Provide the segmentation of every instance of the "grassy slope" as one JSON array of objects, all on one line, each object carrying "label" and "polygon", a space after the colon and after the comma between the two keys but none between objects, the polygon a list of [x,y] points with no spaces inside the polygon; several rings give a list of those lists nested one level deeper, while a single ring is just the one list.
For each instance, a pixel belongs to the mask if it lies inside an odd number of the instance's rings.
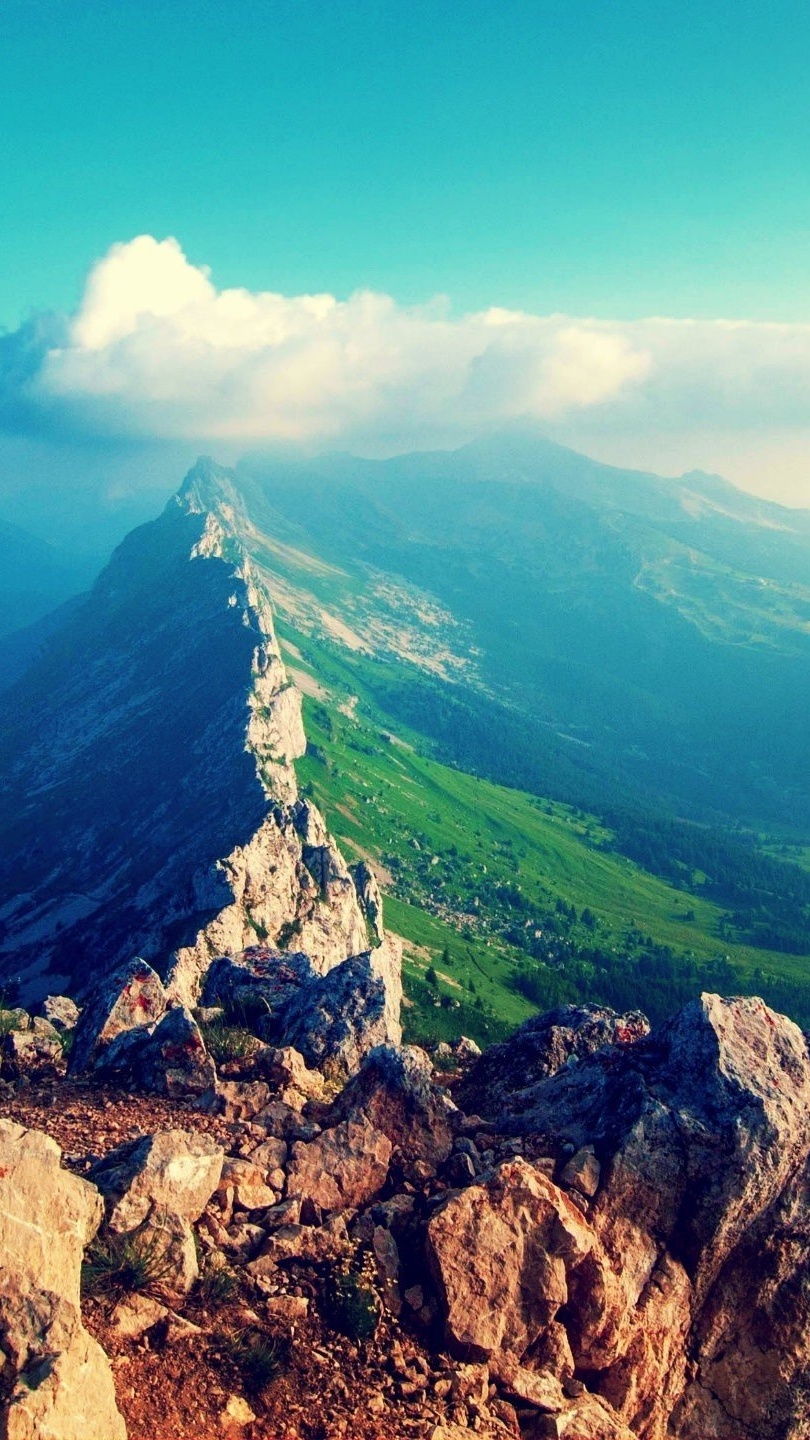
[{"label": "grassy slope", "polygon": [[[387,915],[389,925],[406,939],[405,981],[412,1002],[408,1030],[419,1038],[471,1032],[486,1042],[522,1020],[536,1008],[514,990],[511,979],[525,955],[502,937],[506,922],[516,917],[494,900],[492,887],[518,887],[528,906],[516,916],[523,928],[536,923],[533,912],[547,913],[558,900],[581,911],[587,906],[598,921],[594,934],[603,949],[621,951],[635,929],[701,964],[725,955],[746,978],[757,967],[768,973],[805,979],[808,960],[729,943],[720,936],[721,908],[711,902],[682,893],[601,846],[611,838],[592,816],[451,769],[431,758],[426,744],[416,734],[390,734],[384,717],[363,692],[363,658],[281,625],[281,636],[295,647],[287,652],[293,666],[316,679],[325,694],[305,702],[310,752],[298,765],[300,782],[310,788],[339,841],[351,858],[371,857],[389,872]],[[427,986],[424,977],[430,964],[439,972],[438,986]],[[574,938],[589,939],[580,925],[574,925]]]}]

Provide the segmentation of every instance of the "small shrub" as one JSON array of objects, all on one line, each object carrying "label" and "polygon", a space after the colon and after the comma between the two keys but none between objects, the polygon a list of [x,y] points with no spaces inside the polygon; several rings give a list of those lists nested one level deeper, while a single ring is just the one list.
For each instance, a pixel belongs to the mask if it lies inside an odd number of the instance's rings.
[{"label": "small shrub", "polygon": [[75,1032],[72,1028],[71,1030],[57,1031],[56,1037],[61,1047],[62,1053],[65,1060],[69,1057],[73,1047],[75,1036]]},{"label": "small shrub", "polygon": [[366,1256],[362,1264],[358,1265],[356,1258],[339,1264],[331,1273],[328,1279],[325,1297],[326,1317],[332,1328],[356,1341],[370,1339],[375,1333],[380,1315],[380,1303],[373,1284],[374,1266],[370,1256]]},{"label": "small shrub", "polygon": [[121,1235],[109,1232],[96,1237],[86,1253],[81,1270],[81,1287],[84,1294],[102,1299],[115,1300],[134,1292],[153,1293],[161,1290],[171,1271],[171,1262],[156,1233],[148,1233],[141,1228]]},{"label": "small shrub", "polygon": [[283,1340],[277,1337],[271,1337],[256,1327],[249,1327],[228,1338],[225,1343],[226,1353],[239,1372],[246,1390],[254,1394],[261,1394],[283,1369],[287,1356],[287,1348]]}]

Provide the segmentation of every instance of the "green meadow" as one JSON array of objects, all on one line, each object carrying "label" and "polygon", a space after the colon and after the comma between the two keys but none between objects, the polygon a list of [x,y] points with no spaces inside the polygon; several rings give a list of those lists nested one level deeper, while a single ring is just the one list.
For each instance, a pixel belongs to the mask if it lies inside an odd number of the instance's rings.
[{"label": "green meadow", "polygon": [[[497,1039],[540,1007],[560,999],[616,999],[611,973],[633,960],[645,977],[655,965],[674,966],[712,988],[720,965],[725,988],[762,988],[763,976],[803,983],[808,959],[734,943],[724,936],[724,910],[710,900],[675,888],[611,849],[611,835],[595,817],[577,808],[495,784],[452,768],[433,757],[429,742],[416,733],[393,728],[364,683],[367,659],[281,623],[279,629],[287,664],[303,690],[308,753],[297,765],[301,785],[316,800],[348,858],[372,860],[382,878],[388,927],[403,937],[407,1034],[422,1041],[468,1033],[484,1043]],[[634,1003],[655,1011],[656,998],[641,993]]]}]

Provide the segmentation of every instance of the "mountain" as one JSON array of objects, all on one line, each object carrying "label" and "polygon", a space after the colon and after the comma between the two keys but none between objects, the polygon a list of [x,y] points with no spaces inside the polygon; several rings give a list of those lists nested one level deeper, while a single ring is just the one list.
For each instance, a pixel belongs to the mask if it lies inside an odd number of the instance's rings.
[{"label": "mountain", "polygon": [[476,695],[481,728],[503,725],[505,741],[523,754],[511,775],[504,768],[492,777],[555,793],[596,805],[634,792],[691,814],[806,827],[810,821],[810,786],[805,723],[810,691],[810,515],[752,499],[715,477],[692,475],[675,482],[602,465],[521,430],[458,450],[375,462],[337,455],[304,464],[244,462],[237,472],[281,611],[315,633],[327,633],[384,662],[406,663],[423,692],[389,678],[387,700],[403,721],[418,718],[460,763],[487,771],[480,744],[456,714],[459,682]]},{"label": "mountain", "polygon": [[66,987],[75,992],[135,952],[158,964],[179,998],[192,998],[209,959],[262,940],[307,951],[317,971],[368,948],[367,927],[354,882],[313,806],[299,797],[292,762],[305,748],[298,692],[288,682],[276,643],[268,592],[236,536],[248,524],[227,477],[200,463],[159,519],[129,534],[89,594],[0,707],[0,747],[6,760],[0,802],[0,955],[5,978],[19,979],[25,995]]},{"label": "mountain", "polygon": [[[799,1017],[810,1013],[801,960],[810,950],[810,879],[803,868],[716,823],[767,813],[802,823],[808,781],[798,703],[808,688],[801,574],[808,518],[738,496],[712,478],[673,482],[615,472],[529,436],[390,463],[345,458],[232,473],[200,460],[158,519],[132,532],[23,678],[0,701],[0,745],[8,759],[0,800],[0,962],[6,981],[22,977],[24,993],[78,986],[137,952],[153,963],[178,998],[193,1000],[210,959],[258,941],[309,952],[319,967],[338,963],[367,944],[362,898],[313,801],[321,804],[354,862],[372,861],[394,894],[397,929],[408,939],[414,1037],[436,1032],[431,1017],[449,1010],[483,1041],[495,1037],[539,1005],[588,998],[625,1006],[636,993],[656,1019],[701,988],[757,988]],[[750,584],[747,639],[738,638],[717,579],[719,549],[761,569],[722,571]],[[306,756],[299,708],[304,694],[312,740]],[[670,585],[653,584],[645,567],[672,570]],[[700,616],[692,601],[705,578]]]},{"label": "mountain", "polygon": [[0,520],[0,638],[25,629],[83,589],[90,583],[101,563],[94,558],[86,556],[79,557],[67,550],[61,550],[22,527]]}]

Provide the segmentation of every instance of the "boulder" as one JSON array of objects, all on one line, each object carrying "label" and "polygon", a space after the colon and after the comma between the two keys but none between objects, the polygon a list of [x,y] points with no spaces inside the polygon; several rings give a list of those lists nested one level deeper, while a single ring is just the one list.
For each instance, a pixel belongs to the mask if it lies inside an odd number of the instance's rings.
[{"label": "boulder", "polygon": [[70,997],[63,995],[48,995],[42,1003],[42,1016],[58,1030],[64,1032],[72,1030],[76,1027],[81,1013],[78,1006]]},{"label": "boulder", "polygon": [[607,1291],[612,1289],[610,1271],[593,1230],[576,1206],[545,1176],[522,1159],[504,1163],[487,1179],[450,1196],[431,1218],[427,1230],[427,1260],[436,1281],[442,1305],[447,1342],[459,1352],[484,1360],[504,1353],[519,1359],[542,1335],[569,1299],[568,1282],[571,1272],[595,1251],[593,1270]]},{"label": "boulder", "polygon": [[345,1086],[334,1105],[333,1114],[339,1121],[350,1117],[357,1120],[366,1119],[390,1140],[405,1174],[411,1176],[419,1165],[419,1178],[424,1178],[424,1164],[435,1169],[447,1159],[453,1144],[452,1124],[455,1107],[432,1083],[432,1067],[428,1054],[416,1047],[399,1047],[387,1045],[376,1047],[367,1054],[358,1073]]},{"label": "boulder", "polygon": [[151,1028],[160,1020],[167,1008],[166,994],[159,976],[144,960],[136,958],[127,962],[100,981],[87,1000],[75,1030],[75,1038],[69,1061],[69,1073],[77,1074],[93,1069],[102,1061],[110,1045],[120,1036],[137,1028]]},{"label": "boulder", "polygon": [[111,1081],[136,1089],[173,1098],[200,1097],[215,1092],[217,1080],[214,1062],[207,1051],[199,1028],[190,1011],[182,1006],[174,1006],[167,1010],[154,1027],[139,1027],[123,1032],[112,1041],[95,1063],[95,1074],[102,1081]]},{"label": "boulder", "polygon": [[186,1293],[200,1275],[191,1222],[198,1219],[219,1183],[224,1153],[208,1136],[175,1130],[160,1132],[117,1148],[94,1166],[91,1175],[105,1200],[108,1227],[113,1233],[137,1235],[137,1244],[148,1248],[154,1259],[156,1279],[164,1292]]},{"label": "boulder", "polygon": [[265,1182],[266,1171],[251,1160],[232,1157],[228,1157],[223,1164],[218,1193],[225,1195],[228,1190],[232,1190],[232,1201],[237,1207],[247,1211],[265,1209],[276,1204],[278,1196]]},{"label": "boulder", "polygon": [[260,1051],[255,1058],[255,1066],[277,1090],[281,1091],[281,1099],[286,1100],[286,1091],[292,1091],[307,1098],[322,1098],[324,1091],[324,1078],[319,1072],[308,1068],[302,1055],[292,1045],[278,1048],[267,1046]]},{"label": "boulder", "polygon": [[592,1198],[598,1190],[602,1168],[591,1144],[581,1148],[569,1159],[560,1172],[559,1183],[564,1188],[573,1190],[587,1198]]},{"label": "boulder", "polygon": [[189,1221],[197,1220],[219,1184],[224,1160],[224,1151],[209,1136],[177,1129],[158,1132],[117,1148],[97,1163],[90,1173],[94,1183],[102,1193],[106,1204],[108,1225],[114,1232],[132,1231],[158,1211],[173,1213]]},{"label": "boulder", "polygon": [[82,1326],[79,1304],[80,1275],[83,1250],[97,1232],[104,1211],[95,1187],[61,1169],[59,1147],[47,1136],[0,1119],[0,1350],[5,1360],[0,1403],[0,1431],[7,1440],[84,1440],[89,1434],[125,1440],[126,1428],[117,1408],[111,1370],[104,1351]]},{"label": "boulder", "polygon": [[310,1142],[297,1142],[293,1146],[287,1173],[287,1197],[305,1198],[324,1211],[339,1212],[360,1207],[373,1198],[385,1183],[392,1151],[391,1140],[367,1120],[359,1121],[349,1119],[327,1130]]},{"label": "boulder", "polygon": [[22,1073],[52,1066],[63,1057],[63,1047],[59,1034],[48,1022],[38,1018],[28,1030],[11,1030],[4,1036],[0,1053],[2,1057],[1,1072],[4,1079],[13,1079]]},{"label": "boulder", "polygon": [[469,1112],[474,1110],[492,1119],[530,1114],[534,1101],[536,1087],[565,1066],[572,1066],[584,1058],[606,1047],[622,1049],[645,1037],[650,1029],[648,1020],[638,1010],[619,1015],[608,1008],[592,1005],[563,1005],[549,1012],[529,1019],[505,1042],[490,1047],[474,1065],[459,1093],[460,1104]]},{"label": "boulder", "polygon": [[217,1080],[215,1086],[199,1097],[198,1108],[214,1114],[221,1115],[229,1121],[250,1121],[262,1112],[270,1100],[271,1093],[269,1085],[262,1080],[248,1081],[229,1081]]},{"label": "boulder", "polygon": [[205,978],[202,999],[204,1005],[222,1007],[230,1018],[252,1026],[267,1016],[274,1014],[304,985],[313,979],[315,971],[309,956],[298,952],[286,952],[272,946],[256,945],[214,960]]},{"label": "boulder", "polygon": [[327,1068],[337,1075],[350,1075],[357,1070],[364,1055],[377,1044],[397,1043],[401,1037],[399,1014],[401,987],[398,952],[388,937],[384,946],[347,960],[301,987],[280,1010],[263,1024],[263,1033],[272,1044],[293,1047],[301,1053],[308,1067]]},{"label": "boulder", "polygon": [[457,1063],[462,1066],[470,1065],[481,1057],[482,1051],[476,1042],[468,1036],[461,1035],[452,1049]]}]

